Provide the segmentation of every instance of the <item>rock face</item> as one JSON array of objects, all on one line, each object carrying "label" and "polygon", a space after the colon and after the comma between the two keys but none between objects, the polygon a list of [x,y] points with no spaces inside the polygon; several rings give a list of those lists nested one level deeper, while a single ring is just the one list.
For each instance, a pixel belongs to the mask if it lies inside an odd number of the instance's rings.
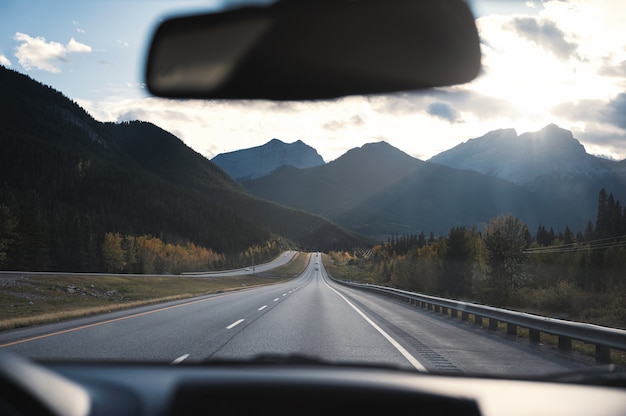
[{"label": "rock face", "polygon": [[298,168],[308,168],[323,165],[325,162],[315,149],[307,145],[300,140],[290,144],[285,143],[277,139],[274,139],[263,145],[251,148],[219,154],[212,159],[211,161],[220,167],[234,179],[240,182],[251,180],[264,176],[282,166],[292,166]]},{"label": "rock face", "polygon": [[568,131],[551,124],[539,131],[518,135],[514,129],[503,129],[490,132],[480,138],[472,139],[433,157],[428,161],[459,169],[473,170],[488,175],[497,177],[530,188],[536,188],[538,182],[550,177],[572,178],[579,176],[601,176],[609,173],[606,161],[586,153],[584,146]]},{"label": "rock face", "polygon": [[543,223],[564,227],[565,223],[582,230],[586,221],[596,217],[598,191],[603,188],[614,195],[617,200],[626,201],[626,178],[625,161],[617,162],[596,157],[587,153],[584,147],[569,131],[551,124],[538,131],[519,135],[512,129],[507,129],[492,131],[481,137],[472,139],[433,157],[428,161],[457,169],[471,170],[512,182],[526,188],[542,198],[549,204],[561,206],[563,214],[558,218],[544,218]]}]

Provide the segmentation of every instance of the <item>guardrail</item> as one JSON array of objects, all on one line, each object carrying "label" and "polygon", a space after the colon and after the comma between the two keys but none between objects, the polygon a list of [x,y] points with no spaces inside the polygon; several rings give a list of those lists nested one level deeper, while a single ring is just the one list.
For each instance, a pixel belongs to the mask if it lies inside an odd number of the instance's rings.
[{"label": "guardrail", "polygon": [[558,337],[558,348],[561,352],[570,353],[572,348],[572,340],[577,340],[589,344],[595,345],[595,358],[597,363],[611,363],[611,349],[626,351],[626,331],[592,324],[570,321],[471,303],[415,293],[377,285],[362,284],[334,279],[338,283],[371,291],[398,299],[426,309],[456,318],[460,316],[462,320],[468,321],[471,314],[474,318],[474,323],[483,326],[483,319],[488,319],[488,327],[493,330],[497,329],[499,322],[506,324],[507,334],[512,335],[517,335],[517,327],[529,329],[529,343],[540,343],[540,333],[550,334]]}]

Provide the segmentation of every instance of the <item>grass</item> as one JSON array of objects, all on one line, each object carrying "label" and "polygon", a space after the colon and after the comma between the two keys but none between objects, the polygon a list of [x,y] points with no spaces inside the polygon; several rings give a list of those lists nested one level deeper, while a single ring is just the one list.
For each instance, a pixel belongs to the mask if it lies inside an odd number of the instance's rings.
[{"label": "grass", "polygon": [[154,276],[95,276],[53,275],[9,276],[0,278],[0,331],[59,321],[130,308],[215,293],[237,290],[244,288],[278,283],[294,277],[303,272],[308,260],[308,255],[298,253],[292,261],[270,272],[265,272],[253,276],[249,275],[226,277]]}]

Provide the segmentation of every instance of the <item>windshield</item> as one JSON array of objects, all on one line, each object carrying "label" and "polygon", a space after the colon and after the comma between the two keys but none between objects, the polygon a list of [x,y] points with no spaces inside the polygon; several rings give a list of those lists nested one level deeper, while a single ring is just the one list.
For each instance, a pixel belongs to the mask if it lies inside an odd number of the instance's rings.
[{"label": "windshield", "polygon": [[0,7],[0,329],[0,347],[34,359],[156,361],[176,364],[272,357],[304,357],[332,363],[386,365],[434,373],[518,376],[535,376],[626,365],[626,53],[626,9],[620,0],[470,1],[483,50],[480,76],[467,84],[416,91],[311,101],[233,100],[171,100],[150,96],[144,85],[144,67],[150,40],[157,24],[170,15],[221,10],[232,2],[181,1],[4,1]]}]

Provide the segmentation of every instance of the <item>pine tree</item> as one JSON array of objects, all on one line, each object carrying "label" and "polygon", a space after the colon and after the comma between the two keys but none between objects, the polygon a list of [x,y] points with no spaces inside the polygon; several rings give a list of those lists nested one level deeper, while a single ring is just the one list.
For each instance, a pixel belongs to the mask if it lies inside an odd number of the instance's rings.
[{"label": "pine tree", "polygon": [[597,212],[596,223],[595,227],[596,235],[600,238],[604,238],[607,236],[608,220],[608,196],[606,191],[603,187],[599,192],[598,201],[598,207]]}]

